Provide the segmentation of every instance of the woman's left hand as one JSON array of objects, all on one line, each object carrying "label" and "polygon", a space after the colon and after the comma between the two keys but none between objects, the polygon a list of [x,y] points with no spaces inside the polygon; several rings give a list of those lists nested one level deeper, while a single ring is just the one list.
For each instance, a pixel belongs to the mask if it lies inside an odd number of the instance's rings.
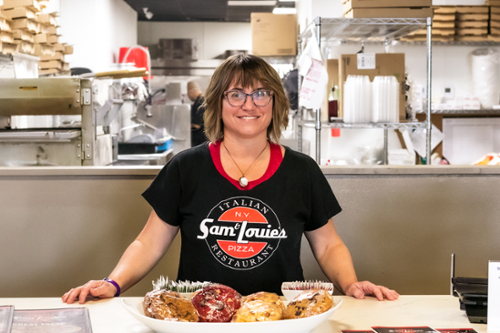
[{"label": "woman's left hand", "polygon": [[367,296],[372,296],[376,297],[379,301],[383,301],[385,299],[390,300],[394,300],[398,299],[399,295],[397,292],[386,287],[376,285],[368,281],[362,281],[350,284],[344,293],[348,296],[352,296],[357,299],[363,299]]}]

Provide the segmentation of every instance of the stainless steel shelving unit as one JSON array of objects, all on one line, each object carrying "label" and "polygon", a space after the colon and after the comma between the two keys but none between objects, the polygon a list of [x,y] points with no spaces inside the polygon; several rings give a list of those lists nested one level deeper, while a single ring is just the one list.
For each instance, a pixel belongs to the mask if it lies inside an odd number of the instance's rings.
[{"label": "stainless steel shelving unit", "polygon": [[[302,127],[314,127],[316,131],[316,160],[319,164],[321,160],[321,127],[340,128],[379,128],[384,129],[385,162],[387,162],[387,152],[388,130],[402,128],[426,128],[426,159],[430,165],[431,157],[431,106],[432,44],[432,18],[372,18],[366,19],[330,18],[316,17],[314,21],[299,37],[299,57],[303,41],[315,35],[320,47],[322,41],[336,41],[340,43],[383,43],[387,45],[396,40],[412,32],[426,28],[427,32],[427,95],[426,120],[421,123],[397,123],[391,124],[383,123],[353,124],[345,123],[321,123],[321,109],[315,110],[316,116],[314,121],[299,120],[298,125],[298,133],[299,149],[302,149]],[[301,109],[299,99],[299,110]]]},{"label": "stainless steel shelving unit", "polygon": [[[482,109],[478,110],[462,109],[461,110],[453,109],[447,110],[449,109],[440,109],[438,110],[431,110],[432,115],[433,114],[454,115],[500,115],[500,109]],[[417,111],[417,114],[423,114],[426,112],[424,111]]]}]

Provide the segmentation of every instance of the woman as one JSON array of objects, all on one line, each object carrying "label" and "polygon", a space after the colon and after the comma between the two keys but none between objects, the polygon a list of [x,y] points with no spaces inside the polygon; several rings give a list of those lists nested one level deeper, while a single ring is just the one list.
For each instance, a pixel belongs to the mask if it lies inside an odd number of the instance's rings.
[{"label": "woman", "polygon": [[182,240],[178,280],[210,281],[229,285],[244,295],[259,291],[280,292],[281,282],[304,279],[300,262],[300,245],[302,234],[306,235],[313,252],[323,271],[341,292],[359,299],[371,294],[381,300],[399,298],[396,292],[367,281],[358,282],[349,252],[336,232],[332,219],[341,209],[320,169],[311,158],[278,144],[281,133],[288,125],[288,102],[279,77],[273,68],[260,58],[249,55],[236,55],[226,60],[215,72],[205,95],[205,131],[210,142],[179,153],[166,165],[143,195],[153,208],[147,224],[134,242],[130,245],[109,277],[110,281],[92,281],[71,290],[62,297],[64,302],[71,303],[78,297],[81,304],[89,297],[107,298],[131,287],[148,273],[164,254],[180,228]]}]

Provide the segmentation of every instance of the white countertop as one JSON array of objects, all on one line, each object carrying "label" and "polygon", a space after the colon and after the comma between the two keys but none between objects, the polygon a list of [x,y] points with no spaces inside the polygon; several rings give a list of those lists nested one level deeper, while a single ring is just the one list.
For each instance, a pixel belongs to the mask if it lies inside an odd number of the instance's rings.
[{"label": "white countertop", "polygon": [[[455,175],[481,176],[486,175],[496,175],[500,174],[500,166],[477,166],[459,165],[455,166],[447,165],[437,165],[427,166],[423,165],[407,166],[384,165],[382,166],[320,166],[323,173],[328,176],[357,176],[362,175],[369,176],[390,175],[395,176],[399,175],[403,176],[412,175],[440,175],[444,176]],[[26,177],[61,176],[109,176],[148,177],[152,179],[156,176],[163,166],[88,166],[86,167],[80,166],[66,167],[0,167],[0,177],[10,177],[15,176]]]},{"label": "white countertop", "polygon": [[[460,310],[458,298],[451,296],[402,296],[396,301],[386,301],[380,302],[373,298],[361,300],[343,296],[343,303],[327,322],[321,324],[311,333],[337,333],[343,330],[367,330],[374,326],[429,326],[436,329],[443,328],[474,328],[478,333],[486,332],[487,328],[485,324],[470,324],[464,312]],[[84,306],[89,308],[93,333],[112,333],[116,332],[145,333],[152,333],[152,331],[134,318],[126,311],[119,298],[86,303]],[[83,305],[75,304],[69,305],[62,303],[61,298],[0,298],[0,305],[14,305],[16,309],[34,309],[72,307],[78,307]]]}]

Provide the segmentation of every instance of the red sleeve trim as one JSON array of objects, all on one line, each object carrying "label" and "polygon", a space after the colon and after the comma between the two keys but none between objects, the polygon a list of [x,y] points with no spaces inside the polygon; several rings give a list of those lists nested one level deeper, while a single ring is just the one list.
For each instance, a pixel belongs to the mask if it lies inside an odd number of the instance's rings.
[{"label": "red sleeve trim", "polygon": [[210,143],[209,148],[212,159],[215,166],[218,171],[222,176],[228,180],[236,187],[240,190],[249,190],[271,178],[278,169],[281,164],[283,157],[280,145],[270,142],[270,148],[271,148],[269,165],[266,171],[262,177],[254,181],[250,181],[247,187],[241,187],[238,181],[230,177],[223,168],[220,156],[220,150],[221,146],[220,141],[215,144]]}]

